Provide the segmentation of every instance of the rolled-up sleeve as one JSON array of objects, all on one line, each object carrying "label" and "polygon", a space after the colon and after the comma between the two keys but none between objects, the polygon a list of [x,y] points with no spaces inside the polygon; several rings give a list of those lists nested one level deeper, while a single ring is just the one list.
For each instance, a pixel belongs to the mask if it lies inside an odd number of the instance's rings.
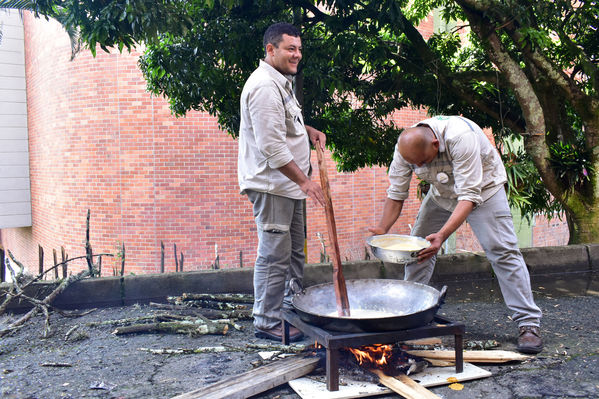
[{"label": "rolled-up sleeve", "polygon": [[480,145],[474,132],[469,132],[458,136],[450,142],[446,142],[452,158],[453,169],[455,182],[455,190],[458,201],[466,200],[478,204],[482,203],[482,199],[481,195],[483,175],[482,161],[480,154]]},{"label": "rolled-up sleeve", "polygon": [[412,170],[407,162],[402,158],[396,144],[395,148],[393,160],[390,167],[389,174],[389,179],[390,185],[387,191],[387,197],[393,200],[403,201],[409,197],[409,187],[412,175]]},{"label": "rolled-up sleeve", "polygon": [[254,133],[256,143],[259,150],[271,168],[277,169],[287,164],[293,160],[293,156],[287,144],[286,139],[285,109],[278,89],[274,83],[267,82],[254,90],[248,98],[248,106]]}]

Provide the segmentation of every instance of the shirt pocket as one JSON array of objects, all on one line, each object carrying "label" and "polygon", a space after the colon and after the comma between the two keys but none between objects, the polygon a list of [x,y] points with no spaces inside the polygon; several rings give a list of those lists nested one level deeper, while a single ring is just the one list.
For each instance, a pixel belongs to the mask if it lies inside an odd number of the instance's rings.
[{"label": "shirt pocket", "polygon": [[301,109],[299,105],[294,98],[285,105],[285,112],[287,132],[288,135],[300,135],[304,134],[305,129],[304,125],[303,120]]},{"label": "shirt pocket", "polygon": [[421,167],[415,166],[413,170],[419,179],[423,180],[429,183],[435,183],[435,181],[433,177],[433,175],[430,168],[426,166]]}]

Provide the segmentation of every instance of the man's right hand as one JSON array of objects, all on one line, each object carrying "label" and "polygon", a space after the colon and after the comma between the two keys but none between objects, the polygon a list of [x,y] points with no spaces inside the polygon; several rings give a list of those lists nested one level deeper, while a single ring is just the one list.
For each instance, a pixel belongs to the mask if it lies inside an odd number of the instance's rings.
[{"label": "man's right hand", "polygon": [[325,200],[323,191],[321,187],[316,183],[308,179],[306,179],[303,183],[299,185],[300,189],[311,198],[322,206],[325,207]]},{"label": "man's right hand", "polygon": [[292,160],[287,164],[279,168],[278,170],[298,185],[302,192],[306,194],[315,201],[324,207],[325,203],[324,194],[322,188],[318,184],[314,182],[300,170],[296,163]]},{"label": "man's right hand", "polygon": [[394,200],[387,197],[385,200],[383,208],[383,212],[380,220],[376,226],[368,229],[368,231],[374,235],[380,235],[385,234],[389,231],[400,215],[403,207],[403,200]]}]

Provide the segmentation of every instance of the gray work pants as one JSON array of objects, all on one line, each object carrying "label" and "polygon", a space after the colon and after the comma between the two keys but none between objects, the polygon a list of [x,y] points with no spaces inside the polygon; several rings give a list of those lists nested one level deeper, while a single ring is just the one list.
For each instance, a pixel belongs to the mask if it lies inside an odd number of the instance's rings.
[{"label": "gray work pants", "polygon": [[281,323],[280,312],[282,306],[291,306],[291,299],[292,295],[289,284],[290,278],[295,278],[302,282],[305,258],[304,249],[305,234],[304,230],[303,201],[255,191],[246,190],[249,199],[252,203],[259,241],[254,272],[254,292],[255,300],[253,310],[254,326],[261,329],[271,329]]},{"label": "gray work pants", "polygon": [[[525,263],[517,244],[517,239],[514,229],[512,218],[504,189],[500,189],[496,194],[475,208],[467,218],[469,224],[484,250],[497,278],[506,305],[513,312],[512,319],[520,326],[528,325],[539,326],[542,313],[535,303],[532,294],[529,274]],[[452,213],[437,205],[429,194],[427,194],[421,206],[411,235],[423,237],[439,231],[448,219]],[[436,260],[436,256],[421,263],[414,263],[406,266],[405,280],[413,281],[427,284],[432,276]]]}]

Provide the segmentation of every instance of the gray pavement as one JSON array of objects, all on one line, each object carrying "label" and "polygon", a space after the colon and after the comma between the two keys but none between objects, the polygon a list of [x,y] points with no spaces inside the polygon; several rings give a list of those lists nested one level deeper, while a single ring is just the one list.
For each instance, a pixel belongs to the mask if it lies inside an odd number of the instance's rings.
[{"label": "gray pavement", "polygon": [[[121,337],[111,334],[113,326],[89,326],[91,322],[153,314],[158,312],[144,304],[100,309],[80,318],[67,318],[57,315],[52,316],[51,323],[54,334],[46,339],[41,339],[42,319],[38,317],[13,336],[4,338],[0,343],[0,397],[13,399],[38,398],[168,398],[249,370],[259,359],[256,353],[234,352],[223,354],[152,355],[139,348],[192,348],[217,345],[243,346],[248,342],[267,343],[253,336],[250,322],[243,322],[244,331],[233,331],[226,336],[205,336],[197,338],[167,334],[143,334]],[[445,386],[430,389],[442,398],[599,398],[599,292],[587,289],[585,295],[577,295],[578,283],[567,289],[565,281],[556,281],[557,293],[545,284],[535,286],[538,304],[544,312],[543,331],[546,347],[542,353],[527,362],[480,366],[493,373],[492,377],[464,383],[464,390],[454,391]],[[473,285],[467,288],[450,289],[446,302],[439,313],[453,320],[466,323],[466,340],[497,340],[501,344],[500,349],[515,350],[516,328],[495,289],[481,288]],[[285,384],[255,397],[260,398],[295,399],[299,396]],[[76,325],[81,338],[65,340],[65,334]],[[399,397],[393,394],[378,397]],[[0,318],[0,324],[8,320]]]}]

